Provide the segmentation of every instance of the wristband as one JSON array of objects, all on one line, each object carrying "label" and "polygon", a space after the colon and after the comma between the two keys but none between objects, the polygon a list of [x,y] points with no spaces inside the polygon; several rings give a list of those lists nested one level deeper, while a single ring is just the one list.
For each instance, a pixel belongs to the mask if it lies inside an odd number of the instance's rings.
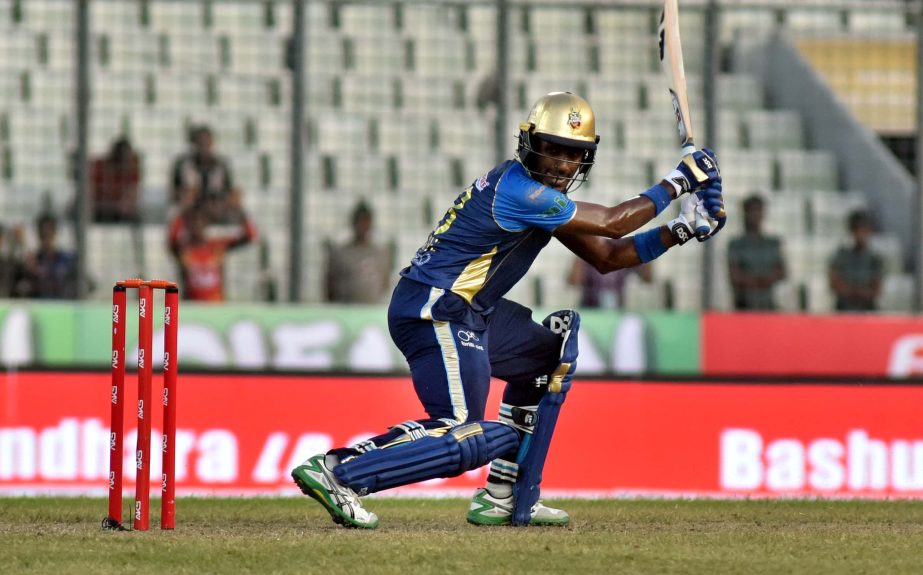
[{"label": "wristband", "polygon": [[655,228],[632,236],[635,247],[642,263],[647,263],[655,259],[667,251],[667,247],[662,243],[660,232],[660,228]]},{"label": "wristband", "polygon": [[655,216],[658,215],[672,202],[673,198],[669,191],[662,184],[656,184],[644,192],[643,191],[640,195],[648,197],[655,204]]}]

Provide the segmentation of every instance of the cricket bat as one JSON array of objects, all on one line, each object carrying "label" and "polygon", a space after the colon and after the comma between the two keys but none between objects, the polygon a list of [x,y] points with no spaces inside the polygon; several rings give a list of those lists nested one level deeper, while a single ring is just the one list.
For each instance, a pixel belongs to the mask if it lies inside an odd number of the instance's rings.
[{"label": "cricket bat", "polygon": [[[681,151],[684,156],[689,155],[696,151],[694,140],[694,132],[690,112],[679,25],[678,0],[665,0],[658,30],[659,56],[663,69],[668,81],[668,86],[676,119]],[[707,222],[697,213],[695,225],[696,233],[701,229],[710,229]]]}]

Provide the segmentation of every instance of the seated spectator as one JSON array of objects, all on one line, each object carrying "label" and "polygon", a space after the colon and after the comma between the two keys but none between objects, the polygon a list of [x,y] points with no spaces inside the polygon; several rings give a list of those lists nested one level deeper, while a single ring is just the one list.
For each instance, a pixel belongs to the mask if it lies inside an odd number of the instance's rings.
[{"label": "seated spectator", "polygon": [[764,202],[760,196],[753,195],[745,199],[743,204],[744,216],[744,233],[730,242],[727,256],[735,310],[776,310],[776,304],[774,300],[773,289],[776,284],[786,278],[786,269],[780,238],[763,234]]},{"label": "seated spectator", "polygon": [[207,125],[201,125],[191,129],[189,134],[190,150],[176,159],[173,166],[172,189],[172,203],[186,206],[191,205],[203,211],[211,223],[231,223],[236,216],[234,206],[239,205],[240,193],[234,184],[232,173],[227,160],[215,153],[213,133]]},{"label": "seated spectator", "polygon": [[127,138],[116,139],[107,155],[93,160],[90,172],[90,179],[93,221],[102,223],[109,222],[138,222],[138,197],[141,178],[141,172],[139,159]]},{"label": "seated spectator", "polygon": [[39,246],[37,251],[27,255],[24,262],[22,279],[18,290],[25,297],[44,299],[75,299],[77,295],[77,283],[78,279],[77,258],[76,253],[60,250],[57,246],[57,219],[49,213],[44,213],[36,219]]},{"label": "seated spectator", "polygon": [[625,288],[629,277],[636,274],[644,283],[652,283],[652,269],[650,264],[644,264],[629,268],[625,268],[604,274],[599,273],[592,265],[580,258],[575,258],[568,279],[569,285],[581,288],[580,306],[584,308],[615,309],[622,309],[626,306],[625,297]]},{"label": "seated spectator", "polygon": [[10,228],[0,227],[0,298],[18,297],[23,271],[23,257],[22,250],[24,245],[22,228],[18,226]]},{"label": "seated spectator", "polygon": [[339,303],[380,303],[390,287],[391,257],[388,251],[372,242],[373,214],[370,207],[364,202],[359,202],[352,213],[352,239],[344,245],[331,247],[328,252],[327,272],[326,277],[327,301]]},{"label": "seated spectator", "polygon": [[248,244],[256,238],[256,228],[236,199],[229,207],[229,212],[234,214],[238,228],[233,234],[216,237],[210,237],[207,231],[211,222],[208,214],[204,209],[192,207],[175,217],[171,223],[169,234],[169,243],[171,251],[179,263],[183,297],[188,300],[218,302],[224,301],[224,262],[228,251]]},{"label": "seated spectator", "polygon": [[884,273],[884,261],[882,256],[871,249],[869,242],[875,228],[870,215],[861,209],[850,214],[848,221],[848,229],[853,240],[852,245],[839,247],[831,260],[829,267],[829,284],[836,298],[836,311],[874,311],[877,307],[877,300],[880,295]]}]

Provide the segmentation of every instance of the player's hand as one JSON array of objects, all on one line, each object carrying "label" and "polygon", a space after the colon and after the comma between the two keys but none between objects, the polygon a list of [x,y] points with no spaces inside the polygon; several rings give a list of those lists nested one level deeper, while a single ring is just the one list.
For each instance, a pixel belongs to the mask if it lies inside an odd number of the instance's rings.
[{"label": "player's hand", "polygon": [[707,213],[709,218],[716,220],[726,215],[723,201],[722,182],[719,180],[712,183],[703,189],[695,193],[702,201],[702,205]]},{"label": "player's hand", "polygon": [[668,226],[678,245],[682,245],[694,237],[701,242],[707,241],[721,230],[726,225],[726,215],[724,209],[721,184],[720,180],[713,183],[704,189],[686,196],[681,200],[679,217],[669,222]]},{"label": "player's hand", "polygon": [[718,233],[725,225],[727,219],[723,201],[722,186],[720,180],[693,194],[700,198],[696,205],[696,224],[702,224],[704,220],[708,228],[696,227],[696,237],[701,242],[706,241]]},{"label": "player's hand", "polygon": [[692,154],[684,156],[678,166],[666,177],[666,181],[672,185],[678,197],[685,193],[689,193],[721,180],[717,159],[713,151],[706,149],[696,151]]}]

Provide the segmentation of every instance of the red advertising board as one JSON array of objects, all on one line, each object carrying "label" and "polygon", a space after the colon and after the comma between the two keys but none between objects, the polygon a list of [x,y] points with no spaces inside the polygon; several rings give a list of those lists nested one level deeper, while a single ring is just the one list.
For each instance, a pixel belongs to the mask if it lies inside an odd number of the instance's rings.
[{"label": "red advertising board", "polygon": [[[601,496],[605,495],[923,497],[923,429],[918,422],[923,406],[923,386],[773,385],[577,381],[564,405],[545,473],[545,495]],[[180,377],[177,474],[178,494],[298,494],[289,477],[289,469],[311,454],[367,437],[391,424],[423,415],[407,380],[400,378],[345,378],[225,375],[184,375]],[[7,373],[0,376],[0,493],[105,493],[108,462],[108,375],[86,373]],[[487,470],[482,469],[451,479],[432,481],[398,490],[402,494],[468,494],[484,482]],[[133,434],[128,433],[125,469],[132,469]],[[495,386],[489,411],[496,412],[500,383]]]},{"label": "red advertising board", "polygon": [[923,377],[923,319],[910,316],[851,315],[815,316],[780,314],[712,314],[702,315],[702,368],[704,376],[739,375],[775,375],[824,376]]}]

